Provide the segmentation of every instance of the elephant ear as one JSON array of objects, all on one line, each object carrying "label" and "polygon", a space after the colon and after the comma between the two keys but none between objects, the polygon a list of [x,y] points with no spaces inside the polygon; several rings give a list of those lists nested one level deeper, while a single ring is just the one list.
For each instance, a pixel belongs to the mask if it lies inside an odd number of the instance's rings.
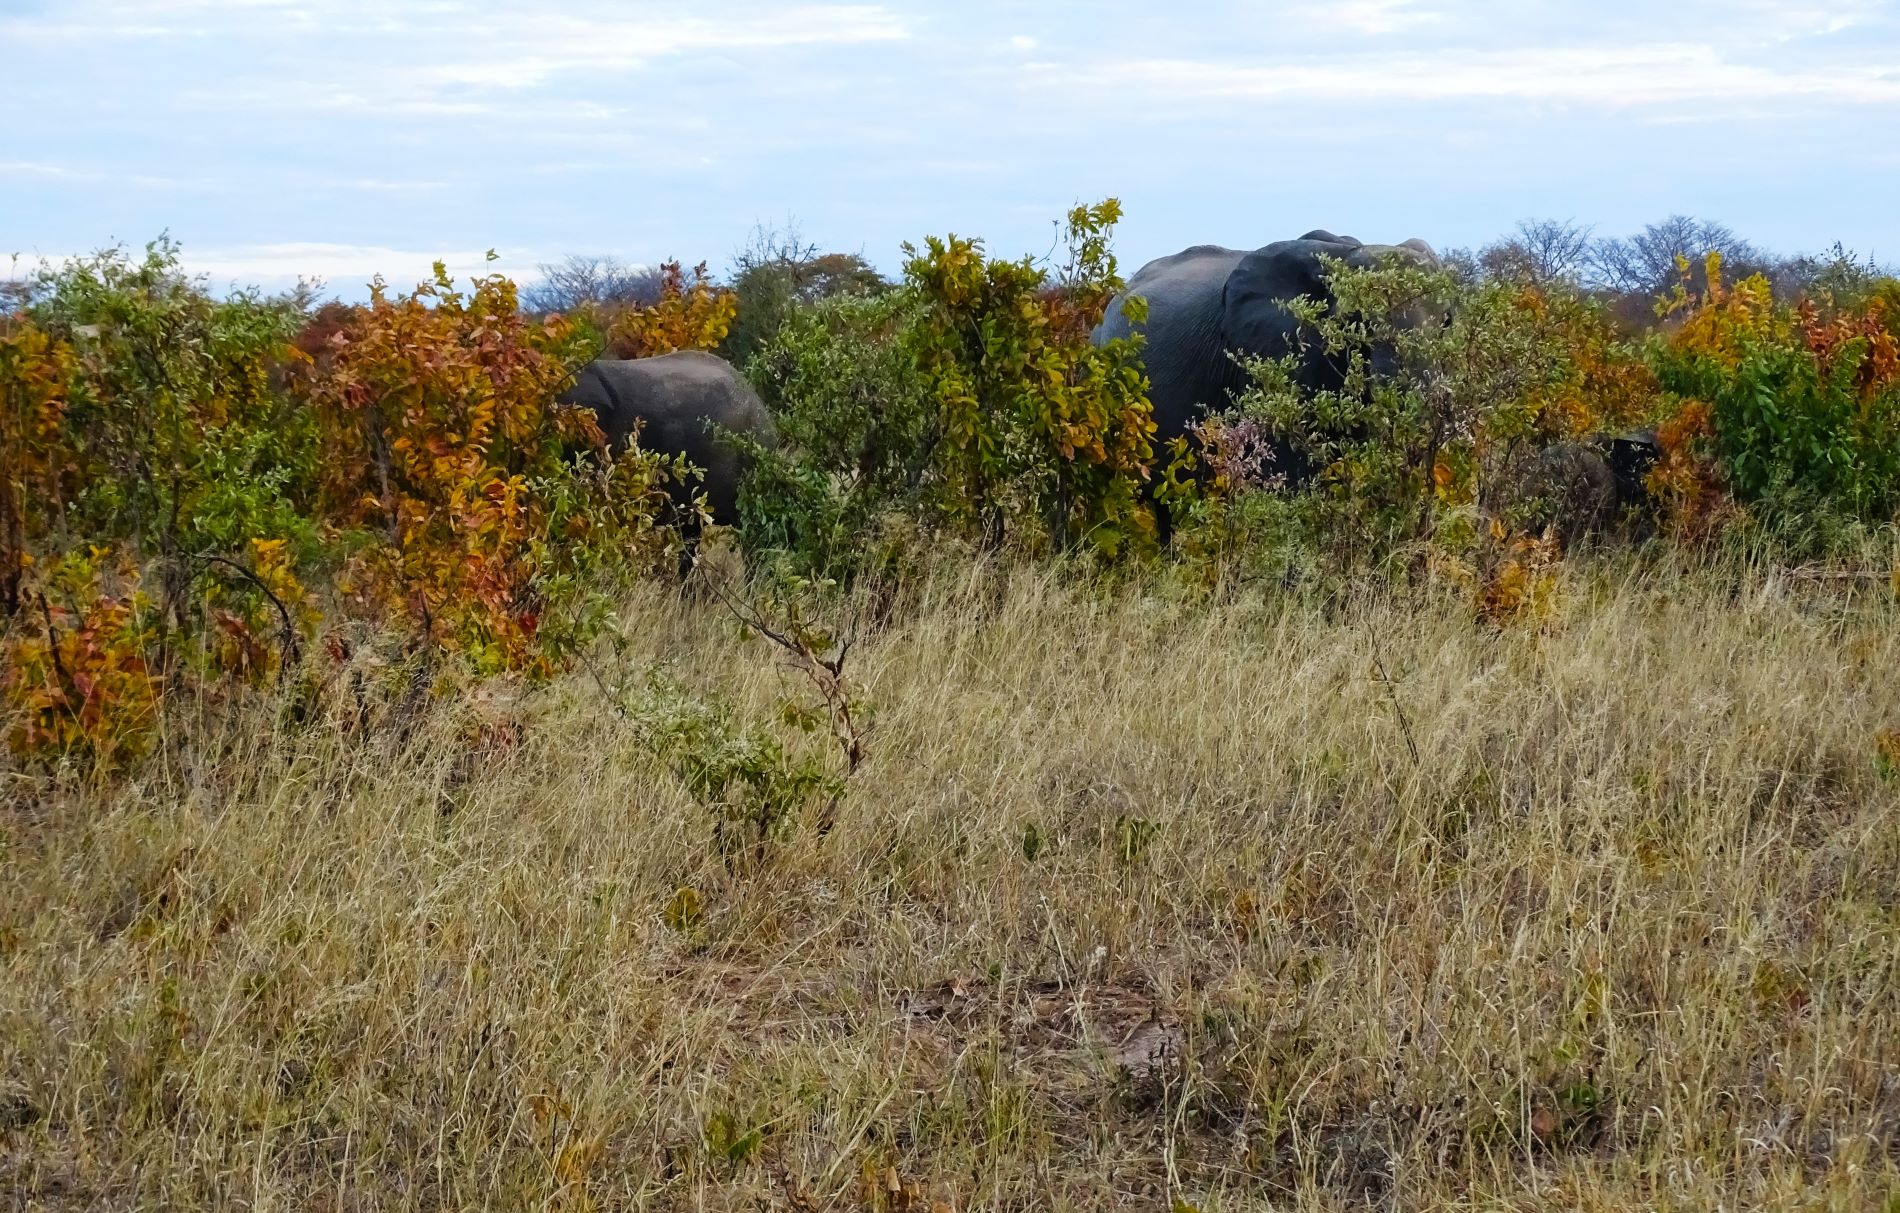
[{"label": "elephant ear", "polygon": [[1664,453],[1654,430],[1636,430],[1612,436],[1599,445],[1607,447],[1608,459],[1623,494],[1628,500],[1638,500],[1644,495],[1648,474]]},{"label": "elephant ear", "polygon": [[1244,256],[1225,282],[1222,305],[1222,338],[1226,348],[1252,357],[1279,358],[1296,349],[1300,325],[1286,305],[1302,296],[1330,303],[1330,291],[1321,257],[1350,258],[1359,246],[1338,241],[1304,239],[1276,242]]}]

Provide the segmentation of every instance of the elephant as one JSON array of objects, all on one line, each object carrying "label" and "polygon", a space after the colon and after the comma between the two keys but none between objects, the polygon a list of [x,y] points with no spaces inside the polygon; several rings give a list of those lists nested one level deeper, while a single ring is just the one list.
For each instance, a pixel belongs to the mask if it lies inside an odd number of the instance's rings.
[{"label": "elephant", "polygon": [[[1301,348],[1299,323],[1284,305],[1303,295],[1332,305],[1324,257],[1329,256],[1355,267],[1373,267],[1390,255],[1436,267],[1439,258],[1422,239],[1394,246],[1369,245],[1321,230],[1249,252],[1210,245],[1195,246],[1144,265],[1113,302],[1092,336],[1097,345],[1136,332],[1121,306],[1128,296],[1141,296],[1148,303],[1143,358],[1149,379],[1157,448],[1181,435],[1206,412],[1223,408],[1249,385],[1248,376],[1229,353],[1268,359],[1302,351],[1298,383],[1309,391],[1336,390],[1343,385],[1345,369],[1316,348]],[[1294,480],[1298,470],[1281,468]]]},{"label": "elephant", "polygon": [[1647,507],[1651,504],[1645,478],[1662,453],[1660,444],[1652,431],[1632,431],[1563,441],[1527,453],[1494,477],[1479,501],[1485,512],[1516,530],[1553,534],[1565,547],[1602,533],[1619,523],[1633,524],[1639,530],[1648,522]]},{"label": "elephant", "polygon": [[[680,352],[629,360],[602,359],[587,364],[561,398],[562,403],[591,408],[612,449],[626,449],[637,431],[639,448],[669,457],[682,456],[705,473],[694,494],[703,495],[713,522],[728,526],[738,521],[738,492],[748,462],[742,452],[718,436],[721,429],[743,435],[768,448],[776,447],[776,433],[769,411],[746,379],[724,360],[704,352]],[[679,487],[673,495],[683,509],[687,490]]]}]

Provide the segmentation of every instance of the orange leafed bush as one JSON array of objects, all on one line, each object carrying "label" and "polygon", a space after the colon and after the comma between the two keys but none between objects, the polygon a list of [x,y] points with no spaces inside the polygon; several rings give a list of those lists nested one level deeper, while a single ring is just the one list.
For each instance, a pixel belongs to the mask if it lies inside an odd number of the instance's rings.
[{"label": "orange leafed bush", "polygon": [[214,670],[257,684],[282,671],[286,662],[294,663],[301,651],[301,639],[314,631],[322,619],[315,597],[302,583],[291,566],[288,541],[281,539],[252,539],[249,545],[249,565],[213,563],[204,571],[213,576],[206,596],[213,626],[208,655]]},{"label": "orange leafed bush", "polygon": [[[378,540],[351,561],[340,581],[348,597],[366,614],[409,619],[430,645],[469,655],[479,669],[550,673],[566,636],[543,634],[550,604],[549,581],[584,548],[626,559],[658,559],[671,540],[657,524],[666,470],[659,459],[635,453],[609,460],[592,412],[556,402],[586,354],[584,333],[561,316],[532,320],[518,309],[514,285],[499,275],[477,279],[463,292],[438,265],[436,280],[396,298],[378,281],[369,305],[342,319],[322,355],[307,364],[298,386],[315,410],[320,428],[322,511],[328,526],[360,529]],[[600,462],[584,468],[569,464],[568,454],[592,448]]]},{"label": "orange leafed bush", "polygon": [[1802,299],[1797,311],[1800,334],[1817,361],[1822,375],[1830,378],[1845,359],[1859,394],[1866,399],[1900,383],[1900,314],[1890,315],[1892,308],[1884,298],[1875,298],[1865,309],[1826,316],[1814,299]]},{"label": "orange leafed bush", "polygon": [[1652,481],[1687,502],[1714,477],[1694,469],[1683,454],[1690,445],[1739,501],[1770,507],[1796,502],[1795,513],[1835,512],[1868,520],[1889,519],[1900,502],[1900,347],[1886,295],[1846,304],[1825,295],[1790,306],[1776,301],[1769,283],[1759,275],[1731,284],[1723,281],[1721,258],[1710,255],[1702,291],[1691,290],[1688,264],[1681,263],[1684,281],[1662,307],[1674,327],[1655,349],[1659,379],[1680,403],[1681,413],[1663,435],[1668,456]]},{"label": "orange leafed bush", "polygon": [[1476,603],[1479,618],[1498,627],[1517,620],[1548,622],[1555,612],[1556,570],[1561,558],[1561,548],[1555,538],[1507,534],[1493,523],[1493,567],[1477,588]]},{"label": "orange leafed bush", "polygon": [[1733,509],[1723,489],[1721,472],[1712,450],[1713,437],[1712,412],[1707,402],[1691,399],[1680,402],[1675,412],[1656,428],[1659,457],[1648,474],[1645,487],[1661,507],[1662,515],[1678,538],[1697,540],[1713,534]]},{"label": "orange leafed bush", "polygon": [[1699,295],[1689,289],[1690,269],[1686,259],[1678,259],[1683,280],[1658,307],[1663,316],[1680,318],[1670,342],[1674,351],[1711,357],[1731,367],[1739,365],[1744,355],[1744,344],[1750,338],[1771,338],[1786,332],[1785,320],[1776,312],[1771,285],[1759,273],[1732,285],[1724,282],[1722,255],[1711,252],[1705,262],[1706,289]]},{"label": "orange leafed bush", "polygon": [[147,658],[153,646],[152,605],[140,591],[136,566],[98,548],[66,558],[47,579],[49,584],[30,590],[31,601],[15,621],[0,668],[0,695],[14,721],[7,741],[17,755],[52,759],[68,753],[90,753],[104,763],[135,755],[147,746],[161,689],[160,679]]},{"label": "orange leafed bush", "polygon": [[726,338],[738,313],[737,294],[715,286],[709,277],[707,263],[701,262],[692,269],[690,280],[679,262],[673,260],[662,265],[661,298],[654,304],[613,312],[606,317],[609,356],[623,360],[689,350],[712,351]]},{"label": "orange leafed bush", "polygon": [[[1527,394],[1529,423],[1510,415],[1506,433],[1526,428],[1543,442],[1553,442],[1619,430],[1636,424],[1653,410],[1659,390],[1654,376],[1637,351],[1620,337],[1606,313],[1582,295],[1536,286],[1522,287],[1515,304],[1530,321],[1527,331],[1534,348],[1557,354],[1555,372],[1548,381]],[[1503,414],[1514,414],[1523,410],[1505,408]]]},{"label": "orange leafed bush", "polygon": [[71,348],[24,319],[0,321],[0,613],[10,614],[19,608],[31,541],[47,525],[47,506],[65,499],[64,482],[71,476],[72,462],[64,440],[62,425],[75,368]]}]

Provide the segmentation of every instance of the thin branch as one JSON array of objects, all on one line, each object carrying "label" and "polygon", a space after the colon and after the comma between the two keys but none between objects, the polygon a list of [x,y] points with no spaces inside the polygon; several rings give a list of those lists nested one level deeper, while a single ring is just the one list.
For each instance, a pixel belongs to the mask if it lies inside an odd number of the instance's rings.
[{"label": "thin branch", "polygon": [[629,719],[631,714],[620,693],[609,687],[598,666],[587,652],[583,651],[576,654],[585,672],[589,675],[611,710],[622,719]]},{"label": "thin branch", "polygon": [[60,682],[62,691],[68,693],[78,690],[60,655],[60,634],[54,622],[45,593],[39,593],[35,595],[46,628],[48,643],[48,652],[56,675]]},{"label": "thin branch", "polygon": [[282,644],[287,658],[280,670],[280,677],[293,666],[301,664],[302,654],[291,612],[278,595],[253,571],[239,562],[213,553],[199,553],[190,558],[203,563],[220,565],[239,573],[268,598],[280,615]]},{"label": "thin branch", "polygon": [[1397,685],[1390,675],[1382,654],[1382,647],[1376,630],[1368,629],[1372,637],[1375,666],[1379,682],[1385,687],[1405,744],[1415,767],[1422,766],[1420,752],[1415,741],[1409,718],[1397,693]]},{"label": "thin branch", "polygon": [[845,758],[847,778],[857,772],[865,757],[865,732],[854,718],[843,667],[856,637],[846,638],[838,644],[835,656],[823,658],[802,638],[773,627],[756,605],[737,599],[702,572],[701,580],[722,602],[739,622],[783,649],[789,655],[791,667],[805,674],[818,690],[830,714],[832,733]]}]

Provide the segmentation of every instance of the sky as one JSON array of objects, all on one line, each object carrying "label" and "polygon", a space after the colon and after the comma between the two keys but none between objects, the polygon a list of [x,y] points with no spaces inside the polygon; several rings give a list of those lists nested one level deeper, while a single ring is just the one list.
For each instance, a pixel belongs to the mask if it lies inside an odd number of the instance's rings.
[{"label": "sky", "polygon": [[1115,244],[1126,269],[1194,243],[1252,247],[1321,227],[1384,243],[1421,236],[1440,248],[1480,245],[1526,218],[1571,218],[1619,235],[1675,212],[1716,220],[1771,250],[1816,252],[1836,243],[1893,262],[1900,248],[1900,0],[1033,0],[934,0],[902,4],[735,0],[0,0],[0,270],[170,233],[211,284],[279,287],[312,275],[347,296],[378,272],[403,286],[440,258],[467,272],[494,248],[502,271],[530,280],[538,263],[577,253],[726,264],[756,226],[797,227],[805,239],[899,269],[902,242],[950,232],[984,237],[998,254],[1048,253],[1069,206],[1115,195],[1127,211]]}]

